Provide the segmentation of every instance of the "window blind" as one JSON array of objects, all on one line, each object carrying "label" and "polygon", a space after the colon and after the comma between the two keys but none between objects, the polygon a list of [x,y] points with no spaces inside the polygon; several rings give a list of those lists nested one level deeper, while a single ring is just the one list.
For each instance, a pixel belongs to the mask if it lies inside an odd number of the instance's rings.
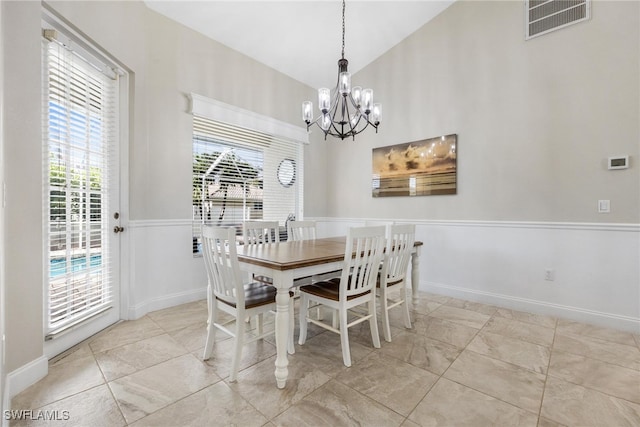
[{"label": "window blind", "polygon": [[283,228],[287,219],[292,217],[301,218],[303,190],[303,147],[300,142],[258,131],[193,115],[193,220],[194,252],[199,252],[199,237],[202,224],[228,226],[234,226],[241,233],[243,220],[261,220],[278,221]]},{"label": "window blind", "polygon": [[110,176],[117,130],[117,75],[108,76],[92,63],[95,59],[85,58],[55,40],[55,32],[43,31],[43,152],[43,187],[46,276],[45,333],[48,338],[111,307],[113,300],[113,289],[109,240],[109,206]]}]

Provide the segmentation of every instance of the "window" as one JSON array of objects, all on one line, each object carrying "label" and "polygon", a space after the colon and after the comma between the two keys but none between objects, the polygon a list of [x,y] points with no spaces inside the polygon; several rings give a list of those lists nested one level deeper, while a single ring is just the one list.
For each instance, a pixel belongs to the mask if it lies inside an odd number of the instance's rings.
[{"label": "window", "polygon": [[[299,141],[200,116],[194,110],[193,127],[193,169],[192,192],[193,234],[193,253],[200,252],[200,231],[203,224],[236,227],[239,237],[242,232],[242,222],[248,220],[263,220],[278,221],[282,227],[281,237],[286,238],[284,223],[292,217],[302,219],[303,171],[303,144]],[[234,109],[235,114],[243,114]]]},{"label": "window", "polygon": [[112,307],[114,295],[109,237],[109,212],[112,193],[112,174],[115,169],[113,148],[117,139],[117,102],[118,74],[98,61],[72,40],[43,21],[43,189],[46,274],[45,335],[49,338]]}]

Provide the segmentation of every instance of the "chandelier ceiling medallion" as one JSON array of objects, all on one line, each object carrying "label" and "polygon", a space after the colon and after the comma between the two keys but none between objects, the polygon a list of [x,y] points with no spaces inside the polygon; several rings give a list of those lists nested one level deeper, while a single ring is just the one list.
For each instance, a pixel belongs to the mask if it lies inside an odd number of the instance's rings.
[{"label": "chandelier ceiling medallion", "polygon": [[319,88],[318,93],[318,105],[321,115],[313,121],[313,104],[310,100],[303,102],[302,107],[303,120],[307,123],[307,130],[315,123],[324,133],[326,141],[327,134],[343,140],[349,137],[353,138],[370,126],[376,129],[376,133],[381,120],[381,103],[373,103],[373,90],[368,88],[363,90],[360,86],[351,87],[351,73],[347,72],[348,62],[344,57],[345,41],[345,0],[342,1],[342,57],[338,61],[338,67],[339,71],[337,84],[332,93],[329,88]]}]

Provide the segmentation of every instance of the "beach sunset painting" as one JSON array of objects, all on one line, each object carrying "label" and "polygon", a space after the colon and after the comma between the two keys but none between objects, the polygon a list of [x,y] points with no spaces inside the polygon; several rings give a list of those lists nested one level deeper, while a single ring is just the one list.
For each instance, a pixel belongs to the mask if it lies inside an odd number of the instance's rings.
[{"label": "beach sunset painting", "polygon": [[457,188],[457,133],[418,141],[373,149],[372,160],[373,171],[372,188],[372,197],[411,196],[442,195],[456,194]]}]

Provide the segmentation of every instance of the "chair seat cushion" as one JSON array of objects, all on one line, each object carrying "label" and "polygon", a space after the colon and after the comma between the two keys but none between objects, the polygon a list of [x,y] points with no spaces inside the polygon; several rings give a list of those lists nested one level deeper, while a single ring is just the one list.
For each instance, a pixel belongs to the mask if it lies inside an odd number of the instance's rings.
[{"label": "chair seat cushion", "polygon": [[[310,285],[300,287],[300,291],[330,300],[339,301],[340,278],[336,277],[328,280],[316,282]],[[360,294],[348,296],[346,300],[349,300],[365,295],[371,291],[367,291]]]},{"label": "chair seat cushion", "polygon": [[[404,280],[402,279],[398,279],[400,280],[391,281],[387,282],[387,287],[390,287],[398,284],[402,282]],[[376,286],[378,288],[380,288],[381,284],[380,276],[379,275],[377,279]]]},{"label": "chair seat cushion", "polygon": [[[277,291],[275,287],[263,283],[254,282],[244,285],[245,301],[245,307],[247,309],[267,304],[274,303]],[[223,297],[218,296],[217,299],[226,304],[236,308],[236,303]],[[292,297],[293,293],[289,291],[289,296]]]}]

